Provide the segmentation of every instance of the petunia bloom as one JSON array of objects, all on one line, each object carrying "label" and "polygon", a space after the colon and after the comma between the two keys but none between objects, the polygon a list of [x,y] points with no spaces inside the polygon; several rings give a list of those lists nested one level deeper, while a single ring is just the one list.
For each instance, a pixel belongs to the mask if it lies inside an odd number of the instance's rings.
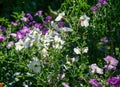
[{"label": "petunia bloom", "polygon": [[105,69],[106,68],[109,70],[114,69],[115,71],[117,64],[118,66],[118,63],[119,61],[111,56],[108,56],[103,59],[106,61],[107,65],[105,65]]},{"label": "petunia bloom", "polygon": [[102,87],[102,85],[95,79],[90,79],[89,82],[93,87]]},{"label": "petunia bloom", "polygon": [[34,16],[38,16],[42,15],[43,11],[41,10],[37,11],[34,15]]},{"label": "petunia bloom", "polygon": [[6,31],[6,27],[5,27],[1,25],[0,24],[0,29],[3,31],[1,32],[5,32]]},{"label": "petunia bloom", "polygon": [[97,3],[97,5],[101,5],[102,4],[106,5],[107,4],[107,0],[99,0]]},{"label": "petunia bloom", "polygon": [[63,13],[59,13],[55,20],[55,21],[59,21],[65,16],[65,12],[61,12]]},{"label": "petunia bloom", "polygon": [[91,11],[95,12],[98,11],[98,7],[97,6],[93,6],[92,8],[91,6]]},{"label": "petunia bloom", "polygon": [[40,62],[38,58],[34,57],[32,61],[30,61],[30,63],[28,65],[29,69],[35,73],[39,73],[41,69],[40,64]]},{"label": "petunia bloom", "polygon": [[111,86],[119,87],[117,86],[120,85],[120,77],[116,76],[118,77],[111,77],[107,79],[108,84]]},{"label": "petunia bloom", "polygon": [[14,45],[14,41],[10,41],[7,45],[6,47],[9,49]]},{"label": "petunia bloom", "polygon": [[5,36],[4,35],[0,35],[0,42],[4,40],[5,38]]},{"label": "petunia bloom", "polygon": [[94,73],[103,74],[103,69],[99,68],[96,64],[93,64],[89,67],[93,70],[90,72]]},{"label": "petunia bloom", "polygon": [[88,27],[89,26],[89,22],[90,18],[85,14],[81,16],[80,19],[81,26]]}]

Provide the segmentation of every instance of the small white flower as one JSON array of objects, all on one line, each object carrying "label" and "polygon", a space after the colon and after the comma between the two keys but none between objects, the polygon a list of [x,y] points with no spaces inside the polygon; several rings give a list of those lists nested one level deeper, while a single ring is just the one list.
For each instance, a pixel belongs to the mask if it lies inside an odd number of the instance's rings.
[{"label": "small white flower", "polygon": [[87,53],[88,51],[88,47],[84,47],[82,51],[82,53]]},{"label": "small white flower", "polygon": [[34,72],[37,73],[39,73],[41,69],[40,64],[40,60],[39,62],[38,58],[33,58],[33,61],[29,61],[31,62],[28,64],[29,69]]},{"label": "small white flower", "polygon": [[81,24],[81,26],[85,26],[85,27],[89,26],[89,22],[90,18],[88,16],[87,17],[85,13],[84,16],[83,14],[80,18]]},{"label": "small white flower", "polygon": [[73,49],[76,54],[80,54],[80,49],[77,47]]},{"label": "small white flower", "polygon": [[65,12],[61,12],[63,13],[58,13],[60,14],[56,17],[55,21],[60,21],[63,17],[64,15],[65,17]]},{"label": "small white flower", "polygon": [[15,47],[16,45],[15,49],[20,51],[21,50],[24,48],[24,44],[23,40],[20,39],[16,44],[15,42]]},{"label": "small white flower", "polygon": [[41,56],[42,54],[44,58],[45,57],[48,55],[48,52],[46,48],[43,48],[41,51]]},{"label": "small white flower", "polygon": [[93,70],[90,72],[94,73],[103,74],[103,69],[99,68],[96,64],[93,64],[89,67]]}]

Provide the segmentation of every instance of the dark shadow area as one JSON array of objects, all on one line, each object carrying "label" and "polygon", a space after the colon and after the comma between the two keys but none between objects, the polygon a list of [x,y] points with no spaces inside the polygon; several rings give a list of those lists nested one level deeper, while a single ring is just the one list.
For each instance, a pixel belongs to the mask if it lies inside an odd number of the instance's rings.
[{"label": "dark shadow area", "polygon": [[49,14],[49,10],[48,7],[51,7],[51,9],[55,10],[55,11],[59,9],[61,5],[64,0],[0,0],[0,17],[5,17],[10,18],[10,14],[11,16],[12,12],[16,12],[21,13],[23,10],[26,14],[26,12],[30,12],[32,14],[39,10],[43,10],[45,12]]}]

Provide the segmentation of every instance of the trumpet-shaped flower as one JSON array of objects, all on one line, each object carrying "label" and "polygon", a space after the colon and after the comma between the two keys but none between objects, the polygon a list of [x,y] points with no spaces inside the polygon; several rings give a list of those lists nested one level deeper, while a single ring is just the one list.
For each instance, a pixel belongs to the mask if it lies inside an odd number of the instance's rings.
[{"label": "trumpet-shaped flower", "polygon": [[87,27],[88,25],[89,27],[89,22],[90,18],[85,14],[80,17],[81,26]]},{"label": "trumpet-shaped flower", "polygon": [[93,64],[89,67],[93,70],[90,72],[94,73],[103,74],[103,69],[99,68],[96,64]]},{"label": "trumpet-shaped flower", "polygon": [[107,79],[108,84],[111,86],[120,87],[117,85],[120,85],[120,77],[118,76],[116,77],[111,77]]},{"label": "trumpet-shaped flower", "polygon": [[115,70],[117,65],[119,61],[111,56],[108,56],[103,59],[106,61],[107,65],[105,65],[105,69],[106,68],[109,70],[114,69]]},{"label": "trumpet-shaped flower", "polygon": [[41,69],[40,64],[40,62],[38,58],[33,58],[33,61],[29,61],[31,62],[28,64],[29,69],[34,72],[37,73],[39,73]]},{"label": "trumpet-shaped flower", "polygon": [[55,20],[55,21],[59,21],[65,16],[65,12],[61,12],[63,13],[59,13]]},{"label": "trumpet-shaped flower", "polygon": [[76,54],[80,54],[80,49],[77,47],[73,49]]},{"label": "trumpet-shaped flower", "polygon": [[24,48],[24,44],[23,40],[20,39],[16,44],[15,42],[15,49],[20,51],[21,50]]},{"label": "trumpet-shaped flower", "polygon": [[102,87],[102,85],[95,79],[90,79],[89,82],[92,86],[93,87]]}]

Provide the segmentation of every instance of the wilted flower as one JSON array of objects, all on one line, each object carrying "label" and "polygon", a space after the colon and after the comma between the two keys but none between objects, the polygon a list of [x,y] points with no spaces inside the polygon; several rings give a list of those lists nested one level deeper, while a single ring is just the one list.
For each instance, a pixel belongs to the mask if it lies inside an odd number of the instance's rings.
[{"label": "wilted flower", "polygon": [[65,87],[71,87],[69,85],[64,82],[62,82],[62,85]]},{"label": "wilted flower", "polygon": [[109,70],[114,69],[115,70],[117,65],[119,61],[111,56],[108,56],[103,59],[106,61],[107,65],[105,65],[105,69],[106,68]]},{"label": "wilted flower", "polygon": [[90,72],[94,73],[103,74],[103,69],[99,68],[96,64],[93,64],[89,67],[93,70]]},{"label": "wilted flower", "polygon": [[4,40],[5,38],[5,36],[4,35],[0,35],[0,42]]},{"label": "wilted flower", "polygon": [[98,7],[97,6],[93,6],[92,8],[91,6],[91,10],[94,12],[98,11]]},{"label": "wilted flower", "polygon": [[120,85],[120,77],[111,77],[107,79],[108,84],[111,86],[119,87],[117,86]]},{"label": "wilted flower", "polygon": [[102,85],[95,79],[90,79],[89,82],[93,87],[102,87]]},{"label": "wilted flower", "polygon": [[6,46],[9,50],[11,46],[12,47],[14,45],[14,41],[10,41],[7,45],[8,46]]},{"label": "wilted flower", "polygon": [[38,58],[33,58],[33,61],[29,61],[31,62],[28,64],[29,69],[34,72],[37,73],[39,73],[41,69],[40,64],[40,62]]},{"label": "wilted flower", "polygon": [[24,44],[23,40],[20,39],[16,44],[15,42],[15,49],[20,51],[21,50],[24,48]]},{"label": "wilted flower", "polygon": [[55,20],[55,21],[59,21],[65,16],[65,12],[61,12],[63,13],[59,13]]},{"label": "wilted flower", "polygon": [[3,87],[3,83],[0,83],[0,87]]},{"label": "wilted flower", "polygon": [[87,14],[82,15],[80,18],[81,26],[85,26],[85,27],[89,26],[89,22],[90,18],[87,16],[86,15]]}]

